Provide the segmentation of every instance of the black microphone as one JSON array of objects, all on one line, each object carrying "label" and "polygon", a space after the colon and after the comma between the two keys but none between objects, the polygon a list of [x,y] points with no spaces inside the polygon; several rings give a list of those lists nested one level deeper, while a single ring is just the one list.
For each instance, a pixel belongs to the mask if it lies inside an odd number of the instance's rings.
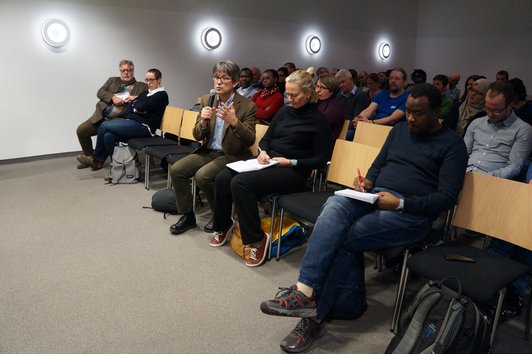
[{"label": "black microphone", "polygon": [[209,99],[208,104],[209,107],[213,107],[214,102],[215,98],[215,93],[216,93],[215,89],[211,89],[210,91],[210,95]]}]

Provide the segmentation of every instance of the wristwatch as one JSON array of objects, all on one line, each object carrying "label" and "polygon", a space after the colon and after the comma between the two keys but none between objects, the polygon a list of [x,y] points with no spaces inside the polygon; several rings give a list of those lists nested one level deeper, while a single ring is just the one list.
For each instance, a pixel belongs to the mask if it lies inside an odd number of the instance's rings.
[{"label": "wristwatch", "polygon": [[399,199],[399,205],[394,209],[397,211],[403,211],[404,209],[404,199],[400,198],[402,199]]}]

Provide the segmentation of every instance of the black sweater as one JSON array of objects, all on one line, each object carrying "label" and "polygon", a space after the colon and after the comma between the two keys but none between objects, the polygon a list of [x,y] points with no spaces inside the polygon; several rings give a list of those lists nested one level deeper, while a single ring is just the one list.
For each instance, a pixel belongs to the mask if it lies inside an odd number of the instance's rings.
[{"label": "black sweater", "polygon": [[[142,124],[148,125],[152,134],[155,134],[156,130],[160,128],[162,119],[165,109],[169,102],[169,99],[166,91],[160,91],[150,96],[147,97],[148,91],[143,91],[138,97],[129,107],[129,111],[126,115],[126,119],[132,119]],[[134,108],[140,113],[133,112]]]},{"label": "black sweater", "polygon": [[372,181],[375,187],[384,187],[400,193],[405,197],[404,204],[404,212],[428,216],[433,220],[439,212],[447,210],[454,206],[458,198],[463,183],[468,157],[464,142],[456,133],[444,127],[431,134],[415,134],[411,133],[406,122],[400,122],[393,127],[381,151],[368,171],[367,178]]},{"label": "black sweater", "polygon": [[300,108],[296,109],[290,106],[283,106],[275,115],[266,133],[259,143],[259,147],[263,150],[267,152],[270,157],[281,157],[297,160],[297,168],[305,172],[325,166],[329,150],[331,132],[326,118],[317,110],[317,104],[313,104],[309,103]]}]

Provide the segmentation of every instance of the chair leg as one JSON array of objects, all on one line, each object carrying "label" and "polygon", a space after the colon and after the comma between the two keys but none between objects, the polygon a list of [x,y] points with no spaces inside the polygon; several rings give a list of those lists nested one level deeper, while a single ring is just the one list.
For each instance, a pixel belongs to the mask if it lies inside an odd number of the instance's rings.
[{"label": "chair leg", "polygon": [[195,213],[196,209],[196,182],[193,176],[191,179],[192,181],[191,186],[192,190],[193,204],[193,210]]},{"label": "chair leg", "polygon": [[149,185],[150,167],[150,156],[147,154],[145,154],[145,189],[148,190],[149,190]]},{"label": "chair leg", "polygon": [[[529,292],[527,296],[526,304],[525,304],[524,308],[526,312],[525,319],[525,333],[524,338],[525,342],[530,340],[531,320],[531,308],[532,296],[532,292],[530,289]],[[532,282],[531,280],[529,283],[529,289],[531,288]]]},{"label": "chair leg", "polygon": [[172,182],[171,177],[169,172],[168,171],[167,178],[167,188],[171,188],[172,186]]},{"label": "chair leg", "polygon": [[392,319],[391,326],[391,330],[394,334],[398,334],[399,328],[399,324],[402,308],[403,303],[410,271],[407,266],[407,262],[410,256],[408,248],[404,253],[401,275],[400,280],[397,291]]},{"label": "chair leg", "polygon": [[495,335],[499,320],[501,311],[502,310],[502,306],[506,292],[506,288],[505,288],[501,290],[500,289],[499,293],[497,305],[494,318],[492,329],[490,337],[490,349],[493,348],[493,344]]},{"label": "chair leg", "polygon": [[284,219],[284,209],[281,209],[280,214],[279,223],[278,240],[276,256],[276,260],[279,261],[281,254],[280,256],[281,242],[282,230]]}]

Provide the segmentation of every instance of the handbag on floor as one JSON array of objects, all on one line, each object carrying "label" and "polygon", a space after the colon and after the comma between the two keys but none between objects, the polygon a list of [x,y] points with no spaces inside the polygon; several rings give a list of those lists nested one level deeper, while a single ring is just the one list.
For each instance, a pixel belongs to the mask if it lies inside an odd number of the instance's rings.
[{"label": "handbag on floor", "polygon": [[138,183],[140,176],[140,164],[137,152],[126,144],[120,142],[119,145],[115,146],[112,157],[110,168],[110,183],[115,184],[125,184]]}]

